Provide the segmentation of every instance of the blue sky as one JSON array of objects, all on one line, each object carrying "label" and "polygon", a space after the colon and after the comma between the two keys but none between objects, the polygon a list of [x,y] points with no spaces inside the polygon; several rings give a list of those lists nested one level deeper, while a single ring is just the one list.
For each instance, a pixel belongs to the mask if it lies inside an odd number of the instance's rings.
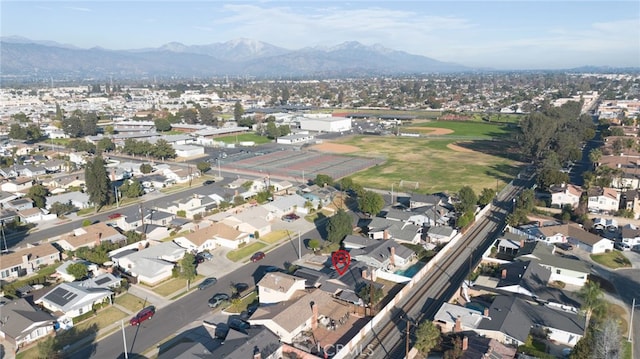
[{"label": "blue sky", "polygon": [[144,1],[58,1],[0,0],[1,36],[24,36],[34,40],[49,40],[85,48],[98,46],[109,49],[127,49],[155,47],[174,41],[190,46],[247,38],[261,41],[289,49],[298,49],[311,46],[332,46],[347,41],[358,41],[366,45],[380,44],[388,48],[470,66],[504,69],[554,69],[587,65],[610,66],[640,66],[640,1],[634,1],[448,1],[282,1]]}]

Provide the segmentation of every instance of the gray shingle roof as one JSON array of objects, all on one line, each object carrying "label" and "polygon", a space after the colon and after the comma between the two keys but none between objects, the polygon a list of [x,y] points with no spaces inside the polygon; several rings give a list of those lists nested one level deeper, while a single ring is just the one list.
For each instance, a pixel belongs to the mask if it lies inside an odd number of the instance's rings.
[{"label": "gray shingle roof", "polygon": [[33,329],[37,327],[52,326],[55,318],[46,312],[37,310],[33,307],[24,299],[21,298],[6,304],[1,307],[2,311],[3,322],[2,331],[10,337],[14,339],[21,339],[23,335],[29,334],[30,333],[24,331],[35,324],[37,324]]}]

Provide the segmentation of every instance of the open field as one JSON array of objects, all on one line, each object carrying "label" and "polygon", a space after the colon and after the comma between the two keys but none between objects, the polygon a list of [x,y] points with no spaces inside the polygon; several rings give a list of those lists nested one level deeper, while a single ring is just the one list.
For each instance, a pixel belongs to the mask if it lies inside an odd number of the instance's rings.
[{"label": "open field", "polygon": [[246,133],[244,134],[234,135],[230,136],[226,136],[215,138],[216,141],[221,141],[229,144],[233,144],[237,142],[252,141],[258,144],[268,143],[272,141],[266,137],[262,136],[252,133]]},{"label": "open field", "polygon": [[[462,186],[469,185],[478,193],[484,188],[494,188],[503,186],[512,179],[519,170],[520,163],[515,160],[515,156],[509,154],[503,141],[478,140],[457,143],[444,137],[436,139],[399,137],[352,136],[335,142],[357,147],[361,151],[349,154],[353,156],[362,155],[388,158],[386,162],[352,175],[353,180],[368,187],[391,190],[391,185],[395,184],[395,191],[412,191],[422,193],[430,193],[442,191],[457,192]],[[486,131],[482,133],[479,128],[468,128],[466,134],[473,133],[477,136],[490,137],[489,133],[503,131],[497,126],[478,124]],[[400,180],[419,182],[419,189],[399,188]],[[458,123],[453,123],[453,127],[457,128]]]},{"label": "open field", "polygon": [[418,119],[435,119],[443,113],[439,110],[403,110],[381,109],[363,109],[353,108],[351,109],[334,109],[333,113],[341,114],[344,113],[351,113],[368,114],[380,116],[387,115],[410,116],[414,116]]},{"label": "open field", "polygon": [[[414,122],[407,129],[418,129],[422,127],[431,128],[439,128],[452,130],[450,135],[455,136],[485,138],[504,138],[513,132],[514,128],[503,124],[493,124],[477,122],[461,121],[430,121],[426,122]],[[405,129],[403,126],[401,130]]]}]

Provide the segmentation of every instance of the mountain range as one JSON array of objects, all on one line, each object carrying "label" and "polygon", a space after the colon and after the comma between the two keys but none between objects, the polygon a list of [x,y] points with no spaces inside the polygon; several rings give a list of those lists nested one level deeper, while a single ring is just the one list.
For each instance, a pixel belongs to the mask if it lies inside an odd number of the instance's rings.
[{"label": "mountain range", "polygon": [[171,77],[207,77],[238,76],[262,78],[310,78],[353,77],[383,75],[406,75],[436,73],[466,72],[473,69],[458,64],[439,61],[431,58],[394,50],[378,45],[367,46],[357,42],[347,42],[331,47],[311,47],[295,50],[284,49],[267,43],[249,39],[240,39],[205,45],[186,45],[176,42],[167,43],[161,47],[125,50],[110,50],[97,47],[86,49],[50,41],[35,41],[20,37],[0,37],[0,56],[2,63],[0,74],[3,78],[63,77],[67,79],[98,78],[143,78],[152,76]]}]

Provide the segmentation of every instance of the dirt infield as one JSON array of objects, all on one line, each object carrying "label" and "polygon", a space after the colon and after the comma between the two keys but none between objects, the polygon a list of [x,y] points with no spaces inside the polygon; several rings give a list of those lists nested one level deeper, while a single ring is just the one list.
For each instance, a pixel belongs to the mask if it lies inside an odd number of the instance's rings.
[{"label": "dirt infield", "polygon": [[457,143],[451,143],[447,145],[447,149],[448,148],[454,151],[459,152],[471,153],[474,152],[473,150],[459,146]]},{"label": "dirt infield", "polygon": [[360,149],[357,147],[349,145],[339,144],[328,142],[323,142],[325,143],[318,144],[311,147],[311,149],[322,152],[337,153],[350,153],[359,151]]},{"label": "dirt infield", "polygon": [[433,127],[405,127],[407,128],[402,128],[411,131],[415,131],[421,133],[425,135],[446,135],[454,133],[454,131],[450,129]]}]

